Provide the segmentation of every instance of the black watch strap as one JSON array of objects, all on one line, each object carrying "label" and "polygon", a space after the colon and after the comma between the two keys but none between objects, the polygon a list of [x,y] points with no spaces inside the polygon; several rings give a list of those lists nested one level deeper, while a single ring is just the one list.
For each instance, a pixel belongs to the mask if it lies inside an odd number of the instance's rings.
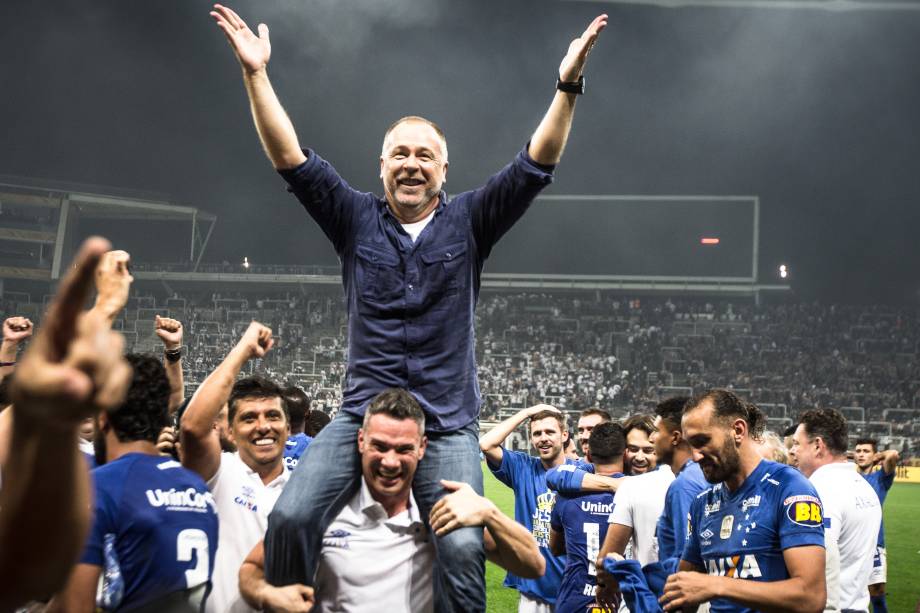
[{"label": "black watch strap", "polygon": [[585,80],[583,74],[577,81],[569,82],[564,82],[557,78],[556,89],[563,92],[579,95],[584,94],[585,90]]}]

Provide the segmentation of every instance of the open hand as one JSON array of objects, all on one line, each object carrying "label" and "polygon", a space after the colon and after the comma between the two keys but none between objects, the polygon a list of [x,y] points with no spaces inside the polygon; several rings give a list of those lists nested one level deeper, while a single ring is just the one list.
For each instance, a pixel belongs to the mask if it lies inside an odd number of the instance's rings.
[{"label": "open hand", "polygon": [[443,536],[460,527],[479,526],[485,525],[488,515],[496,510],[494,503],[476,493],[470,485],[466,483],[446,480],[441,480],[441,485],[452,493],[440,499],[434,506],[430,514],[429,521],[431,528],[437,536]]},{"label": "open hand", "polygon": [[595,43],[600,32],[607,26],[608,17],[605,13],[595,18],[581,36],[570,43],[567,53],[560,64],[559,75],[560,80],[564,82],[575,82],[582,76],[586,60]]},{"label": "open hand", "polygon": [[214,19],[217,25],[224,33],[243,69],[250,74],[263,69],[268,63],[271,53],[268,27],[264,24],[258,24],[258,36],[252,31],[236,12],[229,8],[216,3],[210,14]]}]

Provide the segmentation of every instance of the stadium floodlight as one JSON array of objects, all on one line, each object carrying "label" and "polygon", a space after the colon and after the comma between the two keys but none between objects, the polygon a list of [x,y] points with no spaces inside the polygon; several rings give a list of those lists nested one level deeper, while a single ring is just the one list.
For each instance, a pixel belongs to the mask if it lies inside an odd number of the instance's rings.
[{"label": "stadium floodlight", "polygon": [[243,260],[242,265],[243,268],[248,270],[250,267],[250,263],[247,256],[244,256]]},{"label": "stadium floodlight", "polygon": [[785,280],[788,276],[789,272],[787,267],[784,263],[779,266],[779,276]]}]

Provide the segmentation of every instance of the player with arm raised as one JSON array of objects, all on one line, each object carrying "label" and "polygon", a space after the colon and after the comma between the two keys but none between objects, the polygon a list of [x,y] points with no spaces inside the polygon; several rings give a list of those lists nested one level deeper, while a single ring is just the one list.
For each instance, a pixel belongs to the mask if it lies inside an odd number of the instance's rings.
[{"label": "player with arm raised", "polygon": [[[329,163],[309,149],[302,149],[293,125],[272,88],[266,67],[272,54],[267,25],[259,24],[257,36],[233,10],[216,4],[212,15],[239,61],[255,125],[266,155],[331,242],[340,259],[348,319],[348,358],[341,411],[313,442],[302,459],[324,469],[298,470],[273,511],[266,540],[267,578],[275,584],[313,584],[321,538],[330,517],[350,499],[361,481],[358,455],[341,453],[354,439],[369,401],[379,392],[392,386],[411,390],[425,412],[431,448],[415,474],[414,492],[424,516],[447,491],[440,484],[442,479],[468,483],[481,495],[482,479],[477,442],[480,395],[476,377],[474,326],[482,266],[497,242],[525,212],[542,188],[549,184],[568,137],[587,56],[608,19],[601,14],[572,42],[559,67],[557,89],[547,112],[524,149],[481,188],[448,198],[443,188],[448,168],[447,144],[443,132],[434,122],[414,115],[397,120],[385,133],[379,163],[384,197],[352,190]],[[479,611],[485,608],[484,559],[481,530],[465,527],[438,538],[439,568],[451,569],[438,578],[439,611]]]}]

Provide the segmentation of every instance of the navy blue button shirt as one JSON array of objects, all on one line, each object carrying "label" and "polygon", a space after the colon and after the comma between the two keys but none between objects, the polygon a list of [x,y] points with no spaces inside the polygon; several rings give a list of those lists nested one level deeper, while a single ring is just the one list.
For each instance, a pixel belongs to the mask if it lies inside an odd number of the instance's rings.
[{"label": "navy blue button shirt", "polygon": [[553,167],[538,164],[528,156],[526,148],[507,166],[490,178],[484,187],[449,198],[442,192],[434,216],[414,243],[381,197],[352,189],[328,162],[306,149],[307,161],[293,169],[279,171],[293,192],[333,244],[341,262],[348,320],[347,374],[343,387],[343,411],[362,416],[369,401],[383,389],[397,387],[408,389],[424,409],[429,433],[457,431],[478,418],[481,399],[475,367],[474,316],[483,265],[495,244],[523,214],[543,187],[551,183]]}]

